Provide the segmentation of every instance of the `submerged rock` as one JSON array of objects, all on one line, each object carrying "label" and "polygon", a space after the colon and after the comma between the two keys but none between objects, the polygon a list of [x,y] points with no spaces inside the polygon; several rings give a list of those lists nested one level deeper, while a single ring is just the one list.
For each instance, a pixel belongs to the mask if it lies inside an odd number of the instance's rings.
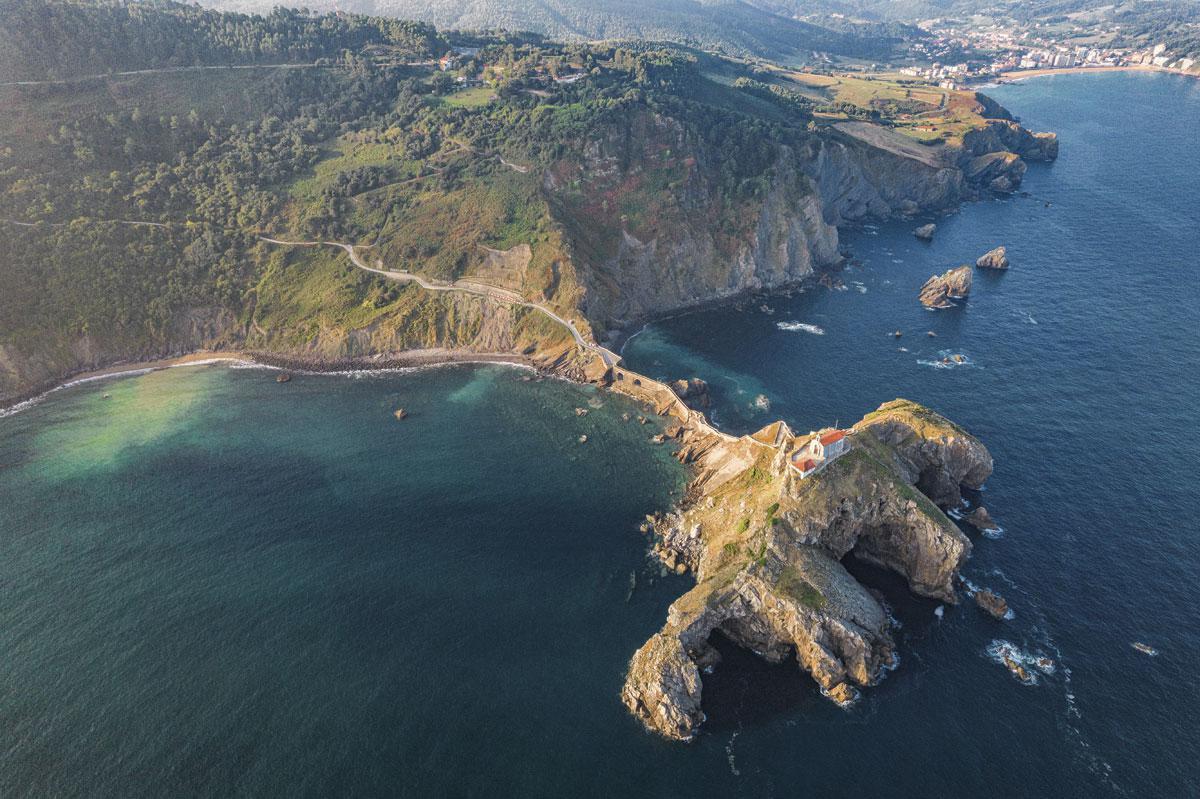
[{"label": "submerged rock", "polygon": [[1034,677],[1017,661],[1011,655],[1004,655],[1003,660],[1004,664],[1010,671],[1014,675],[1023,683],[1028,684],[1034,684]]},{"label": "submerged rock", "polygon": [[1002,270],[1007,269],[1010,263],[1006,255],[1006,246],[999,246],[982,255],[976,262],[976,267]]},{"label": "submerged rock", "polygon": [[947,271],[941,275],[932,276],[921,288],[918,299],[927,307],[934,308],[946,308],[953,307],[951,300],[965,298],[969,295],[972,285],[972,271],[970,265],[964,265]]},{"label": "submerged rock", "polygon": [[281,373],[276,377],[276,382],[280,384],[290,382],[291,378],[290,374],[286,373]]},{"label": "submerged rock", "polygon": [[998,620],[1004,620],[1009,611],[1006,601],[1000,595],[996,594],[989,590],[982,590],[975,593],[974,598],[977,605]]},{"label": "submerged rock", "polygon": [[989,530],[996,529],[998,526],[992,518],[985,507],[980,506],[963,518],[965,522],[980,530]]},{"label": "submerged rock", "polygon": [[913,231],[913,235],[917,238],[924,241],[932,241],[937,227],[936,224],[931,223],[923,225],[917,228]]},{"label": "submerged rock", "polygon": [[394,417],[398,420],[403,420],[407,418],[409,414],[405,408],[400,408],[393,412]]},{"label": "submerged rock", "polygon": [[672,570],[684,566],[696,576],[696,586],[670,606],[665,625],[632,658],[622,694],[624,704],[652,730],[673,739],[689,740],[705,718],[701,706],[703,658],[714,630],[776,664],[792,657],[839,704],[854,700],[858,687],[873,685],[895,660],[890,616],[877,597],[855,579],[840,562],[847,554],[901,574],[915,594],[955,603],[954,582],[972,544],[937,506],[961,503],[960,484],[978,488],[991,473],[992,459],[982,444],[945,419],[915,403],[899,400],[884,405],[844,433],[848,449],[803,479],[790,464],[793,453],[809,447],[811,436],[797,437],[779,422],[750,437],[733,439],[692,427],[683,435],[682,450],[696,469],[686,504],[656,525],[658,555]]}]

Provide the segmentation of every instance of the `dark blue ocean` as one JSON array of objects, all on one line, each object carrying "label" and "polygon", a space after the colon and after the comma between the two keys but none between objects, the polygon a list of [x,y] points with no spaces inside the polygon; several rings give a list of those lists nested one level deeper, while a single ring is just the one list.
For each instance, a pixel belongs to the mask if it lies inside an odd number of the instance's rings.
[{"label": "dark blue ocean", "polygon": [[[1199,81],[1178,76],[1127,74],[1043,78],[991,91],[1030,127],[1059,131],[1063,152],[1056,164],[1031,166],[1022,196],[979,202],[941,219],[932,245],[914,240],[911,221],[844,232],[855,265],[841,273],[845,291],[812,287],[802,294],[676,318],[650,327],[627,345],[629,365],[663,377],[701,376],[713,384],[721,426],[741,433],[781,416],[800,429],[852,420],[897,395],[927,403],[977,434],[995,455],[996,471],[980,498],[1004,529],[997,538],[979,537],[965,576],[1006,596],[1016,618],[997,623],[969,605],[945,608],[909,596],[898,579],[857,566],[856,573],[886,593],[899,619],[900,667],[847,711],[834,707],[794,665],[770,666],[734,648],[704,686],[709,723],[690,746],[650,737],[618,702],[626,662],[690,584],[651,565],[637,522],[676,500],[686,476],[621,399],[502,367],[462,366],[364,378],[300,375],[280,386],[271,371],[211,365],[73,386],[0,421],[0,796],[673,796],[1192,796],[1200,793],[1197,598],[1200,546],[1191,508],[1200,489],[1200,434],[1192,410],[1200,391]],[[924,279],[1004,243],[1014,265],[1004,274],[979,273],[965,307],[930,313],[915,300]],[[1021,685],[989,652],[1001,642],[1056,663],[1035,685]]]}]

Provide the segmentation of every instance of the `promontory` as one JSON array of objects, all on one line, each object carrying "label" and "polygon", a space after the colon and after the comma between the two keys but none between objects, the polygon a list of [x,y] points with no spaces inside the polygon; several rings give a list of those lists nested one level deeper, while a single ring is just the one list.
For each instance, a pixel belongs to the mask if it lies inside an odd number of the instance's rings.
[{"label": "promontory", "polygon": [[720,659],[708,639],[716,631],[774,663],[794,659],[835,702],[852,702],[860,688],[873,685],[893,661],[895,648],[888,614],[877,595],[857,581],[840,562],[848,553],[901,575],[915,594],[954,603],[957,572],[971,551],[971,543],[941,509],[961,503],[960,487],[980,488],[992,472],[992,458],[982,443],[958,426],[917,403],[899,399],[883,405],[849,429],[796,434],[779,421],[753,435],[734,439],[694,425],[685,432],[680,456],[696,470],[684,504],[656,524],[657,553],[672,564],[682,564],[696,577],[696,586],[671,605],[663,628],[633,655],[621,697],[627,707],[652,731],[673,739],[690,740],[704,720],[702,673]]}]

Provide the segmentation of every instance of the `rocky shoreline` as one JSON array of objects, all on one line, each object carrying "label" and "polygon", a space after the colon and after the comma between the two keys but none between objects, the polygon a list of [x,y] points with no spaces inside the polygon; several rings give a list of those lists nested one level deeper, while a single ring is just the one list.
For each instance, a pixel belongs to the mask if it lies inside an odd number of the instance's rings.
[{"label": "rocky shoreline", "polygon": [[671,739],[690,740],[703,722],[701,675],[719,660],[708,640],[714,630],[774,663],[794,658],[835,702],[850,703],[861,688],[874,685],[895,657],[890,618],[878,597],[849,574],[839,561],[849,553],[902,575],[915,594],[956,603],[959,569],[971,550],[971,542],[941,510],[961,503],[961,487],[979,488],[992,472],[992,459],[983,444],[957,426],[916,403],[898,400],[885,404],[845,432],[848,450],[816,472],[803,477],[792,464],[797,453],[807,452],[814,435],[795,435],[780,421],[751,436],[715,438],[703,425],[684,425],[678,456],[695,474],[682,504],[654,524],[655,551],[667,566],[693,572],[697,585],[671,605],[664,627],[633,655],[622,693],[623,704],[651,730]]}]

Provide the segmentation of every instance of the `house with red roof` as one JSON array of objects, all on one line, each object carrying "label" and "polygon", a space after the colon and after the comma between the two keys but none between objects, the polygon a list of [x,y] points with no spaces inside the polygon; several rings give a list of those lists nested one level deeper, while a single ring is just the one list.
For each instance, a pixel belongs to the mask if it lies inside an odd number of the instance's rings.
[{"label": "house with red roof", "polygon": [[815,472],[821,464],[817,461],[807,456],[807,452],[802,452],[793,457],[791,464],[792,468],[796,470],[801,478],[806,477]]},{"label": "house with red roof", "polygon": [[845,431],[836,429],[819,433],[813,433],[810,439],[793,453],[790,460],[790,465],[802,479],[814,473],[849,450],[849,441]]},{"label": "house with red roof", "polygon": [[841,430],[834,430],[815,437],[810,444],[810,449],[814,455],[827,461],[832,460],[842,454],[847,449],[848,443],[845,432]]}]

